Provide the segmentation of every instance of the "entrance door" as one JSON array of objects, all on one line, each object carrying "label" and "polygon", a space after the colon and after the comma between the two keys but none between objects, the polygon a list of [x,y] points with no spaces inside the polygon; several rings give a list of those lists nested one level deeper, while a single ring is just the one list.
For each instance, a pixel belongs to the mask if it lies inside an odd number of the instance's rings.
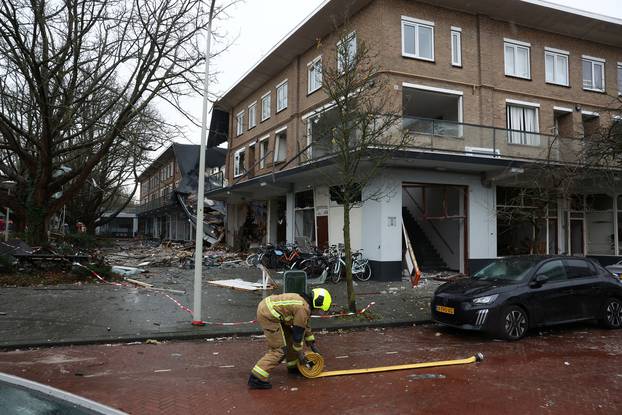
[{"label": "entrance door", "polygon": [[570,241],[571,255],[584,255],[584,219],[576,219],[570,218],[570,233],[569,237]]},{"label": "entrance door", "polygon": [[317,244],[318,248],[322,250],[328,248],[328,216],[316,216],[317,230]]}]

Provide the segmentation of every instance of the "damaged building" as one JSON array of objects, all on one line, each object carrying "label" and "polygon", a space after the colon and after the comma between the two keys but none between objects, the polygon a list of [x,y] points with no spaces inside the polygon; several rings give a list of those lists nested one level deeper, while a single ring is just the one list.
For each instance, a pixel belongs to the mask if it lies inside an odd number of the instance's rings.
[{"label": "damaged building", "polygon": [[[182,241],[191,241],[195,239],[196,214],[200,145],[195,145],[174,143],[152,162],[138,178],[140,185],[140,204],[138,208],[138,234],[144,237],[163,240]],[[226,212],[224,202],[206,199],[204,211],[204,225],[205,239],[212,244],[221,241],[224,236],[224,227]],[[206,190],[210,189],[210,179],[219,176],[224,177],[226,149],[211,148],[206,151],[205,168]]]},{"label": "damaged building", "polygon": [[[212,189],[206,197],[227,202],[227,243],[235,245],[244,226],[255,226],[257,243],[308,240],[321,247],[342,242],[343,208],[325,181],[331,170],[330,154],[313,146],[331,122],[331,103],[322,89],[322,65],[336,64],[335,44],[340,40],[334,26],[346,17],[352,32],[348,40],[352,46],[364,41],[389,81],[387,94],[402,111],[402,127],[408,129],[414,143],[388,160],[380,176],[362,189],[362,205],[352,210],[351,233],[354,250],[362,247],[372,266],[374,279],[395,280],[402,278],[405,235],[410,239],[422,269],[447,269],[471,273],[501,254],[528,253],[595,255],[613,262],[621,250],[622,186],[598,187],[598,177],[574,189],[574,195],[551,201],[535,222],[504,214],[533,208],[530,200],[516,196],[537,177],[526,177],[527,166],[552,161],[559,165],[576,163],[581,146],[596,131],[620,121],[614,114],[610,98],[622,90],[622,21],[553,5],[519,0],[464,2],[453,0],[437,0],[433,4],[399,0],[354,0],[347,9],[338,0],[326,2],[280,42],[216,103],[208,145],[212,147],[228,142],[226,180],[216,180],[222,187]],[[368,200],[364,197],[384,185],[394,189],[384,201]]]}]

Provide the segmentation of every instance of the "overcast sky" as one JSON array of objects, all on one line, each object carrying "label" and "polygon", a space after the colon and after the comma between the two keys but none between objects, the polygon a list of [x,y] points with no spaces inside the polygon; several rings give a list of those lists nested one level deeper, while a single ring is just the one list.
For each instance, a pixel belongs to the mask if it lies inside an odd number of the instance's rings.
[{"label": "overcast sky", "polygon": [[[279,41],[301,21],[321,4],[323,0],[246,0],[229,10],[230,18],[219,27],[220,32],[226,31],[228,38],[234,42],[229,49],[215,60],[214,65],[218,78],[217,83],[210,86],[212,92],[220,95],[226,91]],[[613,17],[622,18],[621,0],[548,0],[555,3]],[[185,143],[192,142],[199,144],[200,140],[200,129],[192,126],[179,117],[177,122],[188,125]],[[201,100],[198,96],[196,100],[187,101],[186,108],[199,120],[201,112]],[[167,111],[169,115],[174,115]]]}]

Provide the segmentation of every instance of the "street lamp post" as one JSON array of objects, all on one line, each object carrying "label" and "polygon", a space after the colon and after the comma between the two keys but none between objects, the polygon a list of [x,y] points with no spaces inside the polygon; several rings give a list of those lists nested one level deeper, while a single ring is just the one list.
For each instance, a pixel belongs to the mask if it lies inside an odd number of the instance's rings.
[{"label": "street lamp post", "polygon": [[206,44],[206,54],[202,116],[202,124],[199,163],[197,204],[196,219],[195,255],[194,280],[193,325],[198,326],[204,325],[201,315],[202,285],[203,236],[204,200],[205,170],[205,154],[207,135],[207,127],[208,105],[209,81],[210,58],[211,48],[211,36],[213,15],[216,0],[212,0],[210,8]]}]

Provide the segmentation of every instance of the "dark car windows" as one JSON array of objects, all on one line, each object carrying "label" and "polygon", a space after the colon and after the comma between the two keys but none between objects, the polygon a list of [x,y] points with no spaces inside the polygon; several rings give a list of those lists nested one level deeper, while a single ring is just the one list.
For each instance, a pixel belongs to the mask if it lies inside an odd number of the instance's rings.
[{"label": "dark car windows", "polygon": [[543,275],[547,276],[549,281],[557,281],[566,280],[567,278],[566,270],[561,260],[554,260],[546,263],[538,270],[537,275],[543,274]]},{"label": "dark car windows", "polygon": [[531,258],[502,258],[494,261],[473,275],[473,279],[488,280],[520,281],[528,274],[537,261]]},{"label": "dark car windows", "polygon": [[579,278],[589,277],[595,275],[596,272],[593,266],[588,262],[584,260],[578,259],[565,259],[567,272],[570,279]]}]

